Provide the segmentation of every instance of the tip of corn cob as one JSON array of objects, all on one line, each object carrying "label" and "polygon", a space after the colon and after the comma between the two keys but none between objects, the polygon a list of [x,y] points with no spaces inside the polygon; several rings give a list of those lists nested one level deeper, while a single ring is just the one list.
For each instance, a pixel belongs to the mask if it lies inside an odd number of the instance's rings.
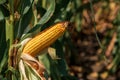
[{"label": "tip of corn cob", "polygon": [[67,21],[63,22],[60,23],[63,23],[63,26],[61,26],[67,28],[69,24],[69,22]]},{"label": "tip of corn cob", "polygon": [[36,36],[29,41],[24,47],[23,49],[23,53],[26,53],[31,55],[32,56],[36,56],[42,51],[46,48],[48,47],[54,42],[61,36],[62,36],[66,29],[69,23],[70,22],[64,21],[66,22],[61,22],[54,25],[46,29],[41,32]]}]

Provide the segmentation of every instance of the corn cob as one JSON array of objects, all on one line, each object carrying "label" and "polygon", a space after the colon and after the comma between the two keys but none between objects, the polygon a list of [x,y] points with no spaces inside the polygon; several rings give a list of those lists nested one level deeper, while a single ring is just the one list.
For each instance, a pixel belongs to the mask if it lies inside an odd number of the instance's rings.
[{"label": "corn cob", "polygon": [[58,23],[52,26],[47,29],[46,29],[41,32],[36,36],[29,41],[25,46],[23,49],[23,53],[25,53],[30,54],[30,55],[35,57],[36,56],[43,50],[48,47],[56,40],[65,32],[67,25],[68,27],[68,22],[61,22],[59,23]]}]

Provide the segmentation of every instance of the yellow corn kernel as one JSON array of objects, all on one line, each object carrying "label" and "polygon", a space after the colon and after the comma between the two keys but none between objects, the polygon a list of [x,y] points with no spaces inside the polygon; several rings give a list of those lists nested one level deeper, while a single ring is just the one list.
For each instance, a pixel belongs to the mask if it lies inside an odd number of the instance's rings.
[{"label": "yellow corn kernel", "polygon": [[64,33],[68,25],[68,22],[62,22],[58,23],[54,25],[49,28],[44,30],[38,34],[38,35],[33,38],[27,43],[23,49],[23,53],[25,53],[30,54],[30,55],[35,57],[36,56],[43,50],[48,47],[56,40]]}]

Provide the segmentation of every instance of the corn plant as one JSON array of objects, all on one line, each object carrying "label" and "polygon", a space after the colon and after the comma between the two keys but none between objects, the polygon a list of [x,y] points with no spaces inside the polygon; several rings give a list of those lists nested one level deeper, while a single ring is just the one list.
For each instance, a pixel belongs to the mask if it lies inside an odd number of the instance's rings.
[{"label": "corn plant", "polygon": [[[73,6],[71,8],[70,6],[80,1],[74,0],[76,1],[68,0],[40,0],[0,0],[0,80],[46,80],[50,78],[53,80],[61,80],[65,79],[66,80],[70,80],[70,79],[74,80],[77,78],[72,77],[68,74],[68,70],[66,62],[64,58],[63,46],[62,41],[63,43],[63,37],[58,40],[57,40],[66,30],[70,21],[74,20],[74,17],[72,17],[73,13],[75,13]],[[52,48],[49,47],[51,44]],[[43,54],[45,53],[50,53],[48,54]],[[76,7],[78,7],[77,4]],[[43,55],[40,54],[42,53]]]}]

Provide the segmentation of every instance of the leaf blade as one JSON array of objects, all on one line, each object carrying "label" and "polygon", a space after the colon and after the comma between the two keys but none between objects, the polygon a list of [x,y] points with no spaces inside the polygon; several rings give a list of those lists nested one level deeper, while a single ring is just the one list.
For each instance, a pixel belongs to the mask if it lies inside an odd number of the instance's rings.
[{"label": "leaf blade", "polygon": [[27,32],[28,33],[30,33],[36,30],[41,26],[47,22],[51,17],[53,14],[55,10],[55,0],[51,0],[51,2],[50,6],[46,12],[37,24],[38,25],[35,25],[32,29]]}]

